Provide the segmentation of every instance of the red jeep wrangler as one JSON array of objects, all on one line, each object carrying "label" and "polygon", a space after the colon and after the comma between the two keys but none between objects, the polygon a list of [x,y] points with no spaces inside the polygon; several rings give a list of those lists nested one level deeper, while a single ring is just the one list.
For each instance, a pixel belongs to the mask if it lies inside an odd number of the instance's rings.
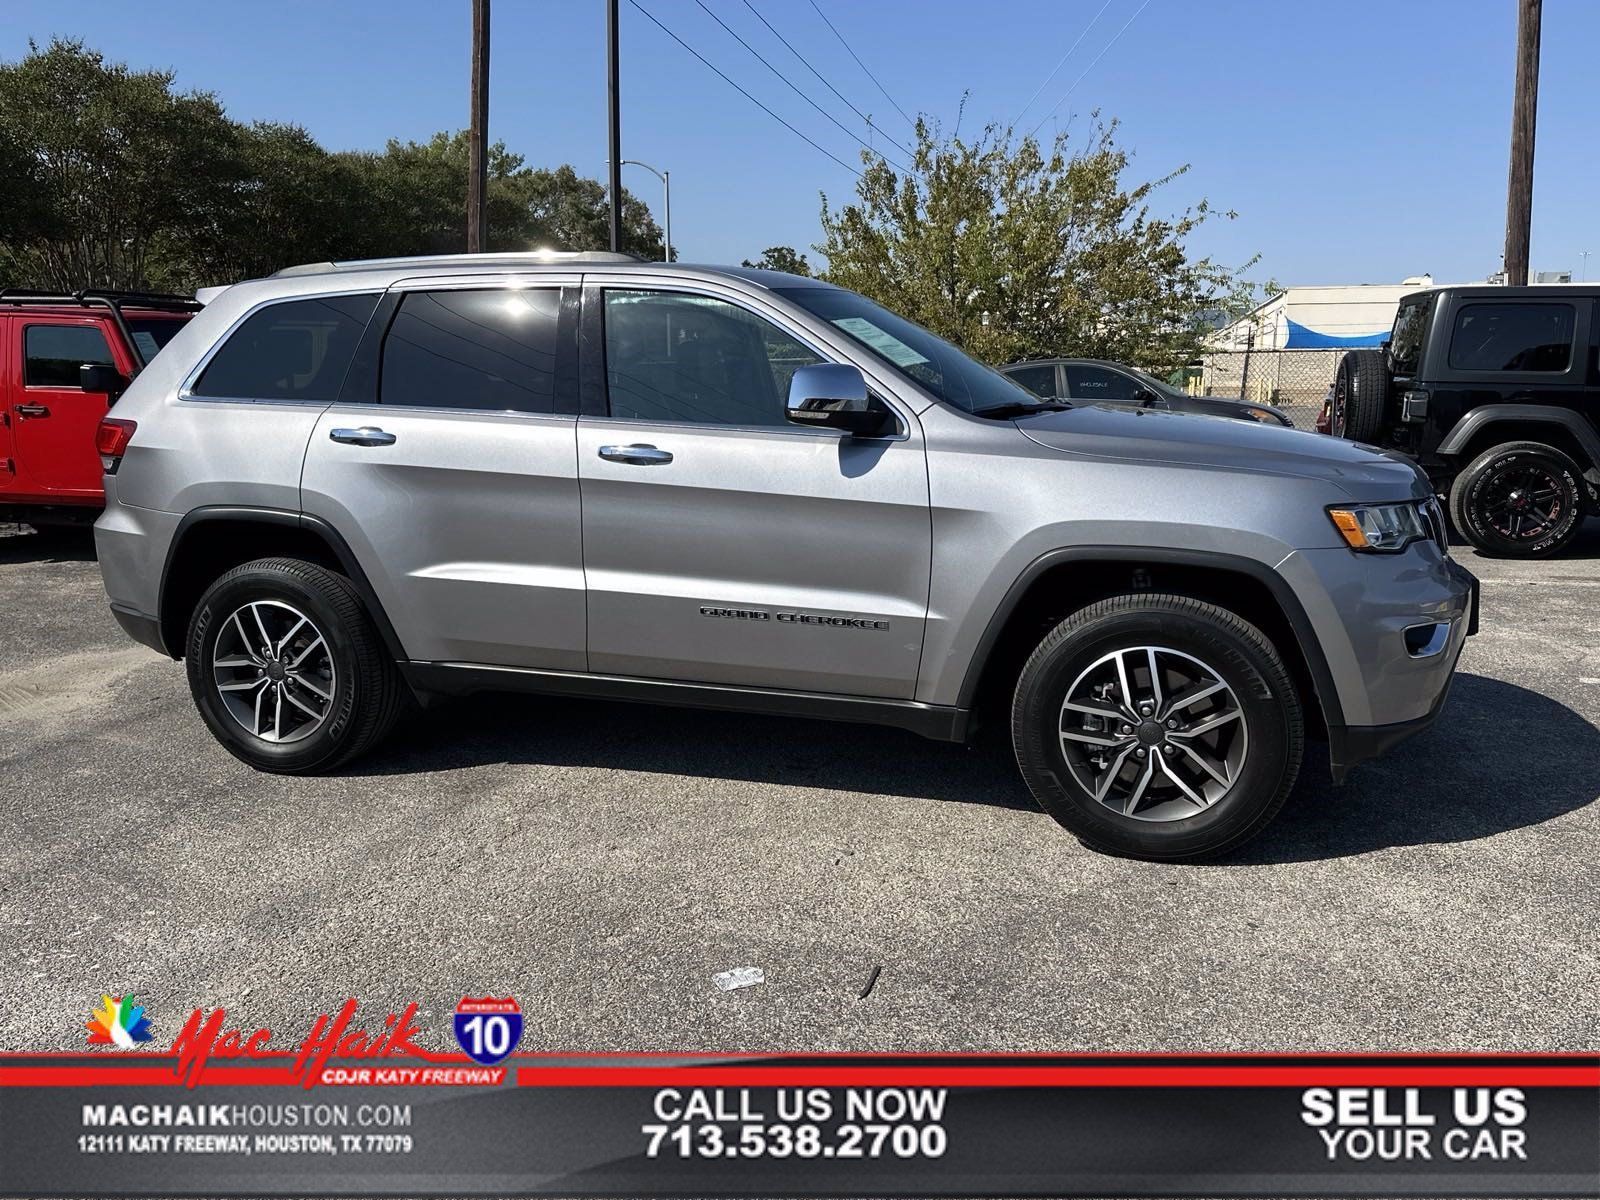
[{"label": "red jeep wrangler", "polygon": [[88,290],[72,294],[49,294],[10,289],[0,290],[0,521],[55,524],[93,521],[103,506],[102,471],[95,436],[102,419],[131,379],[202,305],[193,299],[173,295]]}]

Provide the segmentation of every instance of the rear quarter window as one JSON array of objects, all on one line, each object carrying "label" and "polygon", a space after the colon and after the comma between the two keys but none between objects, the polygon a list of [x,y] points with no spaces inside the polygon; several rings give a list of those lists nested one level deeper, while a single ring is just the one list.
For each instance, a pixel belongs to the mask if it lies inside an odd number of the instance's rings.
[{"label": "rear quarter window", "polygon": [[1452,369],[1481,372],[1564,372],[1571,362],[1575,320],[1575,306],[1565,303],[1487,303],[1464,304],[1455,314],[1448,361]]},{"label": "rear quarter window", "polygon": [[375,293],[287,301],[266,306],[249,316],[231,333],[206,366],[190,393],[196,397],[331,402],[336,400],[359,341],[379,298]]}]

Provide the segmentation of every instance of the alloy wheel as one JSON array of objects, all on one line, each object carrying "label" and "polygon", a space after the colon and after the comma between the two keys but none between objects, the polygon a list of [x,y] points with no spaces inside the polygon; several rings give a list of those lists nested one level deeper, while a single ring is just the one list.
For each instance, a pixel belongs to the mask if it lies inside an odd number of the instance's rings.
[{"label": "alloy wheel", "polygon": [[213,678],[224,707],[237,724],[256,738],[277,744],[302,741],[321,729],[332,712],[337,676],[328,641],[308,616],[286,602],[262,599],[237,608],[222,624],[213,652]]},{"label": "alloy wheel", "polygon": [[1477,507],[1482,520],[1499,535],[1514,541],[1534,541],[1554,530],[1565,515],[1565,499],[1560,481],[1547,469],[1535,465],[1511,464],[1496,471],[1483,487]]},{"label": "alloy wheel", "polygon": [[1158,646],[1134,646],[1103,655],[1081,673],[1067,690],[1061,709],[1059,730],[1062,753],[1077,783],[1100,804],[1124,816],[1155,822],[1182,820],[1214,806],[1234,789],[1248,754],[1248,724],[1233,689],[1214,668],[1185,652]]}]

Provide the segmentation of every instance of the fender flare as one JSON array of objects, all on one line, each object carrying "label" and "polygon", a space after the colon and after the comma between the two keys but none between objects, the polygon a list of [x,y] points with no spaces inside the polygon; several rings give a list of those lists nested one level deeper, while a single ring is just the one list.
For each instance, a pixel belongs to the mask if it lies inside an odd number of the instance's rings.
[{"label": "fender flare", "polygon": [[[302,529],[311,533],[325,543],[339,564],[342,572],[353,586],[372,619],[388,652],[398,663],[407,660],[402,644],[349,544],[333,525],[320,517],[292,511],[262,507],[222,505],[211,505],[192,510],[181,519],[170,541],[162,571],[157,601],[158,621],[165,626],[168,582],[172,567],[188,533],[196,526],[217,521],[249,522]],[[164,645],[163,649],[172,658],[182,657],[172,647]]]},{"label": "fender flare", "polygon": [[1569,409],[1545,405],[1491,404],[1476,408],[1464,415],[1452,428],[1440,444],[1436,453],[1442,456],[1460,454],[1477,433],[1485,427],[1498,422],[1540,423],[1560,426],[1572,434],[1589,459],[1588,469],[1600,468],[1600,434],[1577,413]]},{"label": "fender flare", "polygon": [[1197,567],[1243,574],[1264,585],[1286,618],[1310,676],[1315,695],[1330,731],[1346,724],[1333,676],[1315,629],[1289,582],[1267,565],[1257,560],[1222,552],[1153,547],[1111,546],[1080,546],[1049,551],[1034,559],[1011,584],[986,626],[966,670],[957,703],[963,709],[974,705],[981,677],[1008,621],[1031,586],[1045,571],[1065,563],[1092,561],[1126,562],[1131,566],[1143,564]]}]

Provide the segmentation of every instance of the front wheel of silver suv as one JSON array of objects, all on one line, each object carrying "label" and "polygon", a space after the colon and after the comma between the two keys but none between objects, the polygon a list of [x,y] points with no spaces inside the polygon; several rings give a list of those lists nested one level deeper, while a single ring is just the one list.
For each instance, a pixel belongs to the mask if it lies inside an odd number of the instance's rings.
[{"label": "front wheel of silver suv", "polygon": [[403,702],[403,682],[356,590],[344,577],[315,564],[285,557],[248,562],[225,573],[204,593],[190,619],[186,649],[188,679],[197,708],[213,735],[236,757],[258,769],[275,773],[306,774],[330,771],[375,745],[391,728]]},{"label": "front wheel of silver suv", "polygon": [[1136,594],[1102,600],[1063,619],[1040,643],[1021,671],[1012,706],[1013,745],[1025,781],[1044,810],[1092,849],[1150,860],[1182,860],[1219,854],[1251,838],[1275,817],[1295,783],[1303,752],[1304,736],[1301,702],[1272,641],[1238,615],[1211,604],[1180,595]]}]

